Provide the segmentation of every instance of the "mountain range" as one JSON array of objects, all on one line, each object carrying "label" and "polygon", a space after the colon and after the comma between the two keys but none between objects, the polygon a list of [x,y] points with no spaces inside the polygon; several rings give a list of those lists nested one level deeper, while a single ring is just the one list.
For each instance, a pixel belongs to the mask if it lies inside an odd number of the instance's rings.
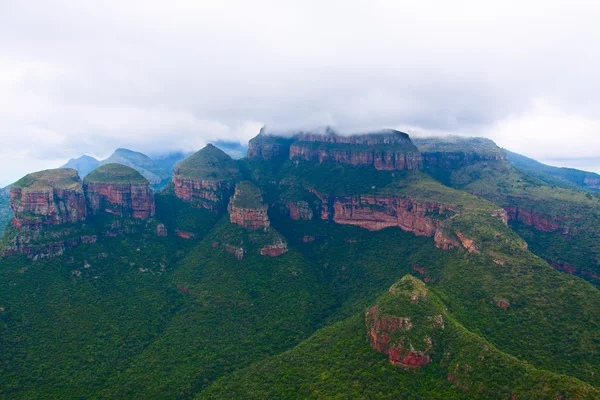
[{"label": "mountain range", "polygon": [[394,129],[342,137],[332,130],[283,136],[263,130],[248,143],[246,157],[234,159],[214,144],[186,157],[157,160],[122,148],[98,164],[88,158],[72,160],[63,168],[32,173],[14,183],[4,198],[15,212],[0,241],[0,398],[169,398],[222,399],[309,398],[600,399],[600,199],[595,174],[546,166],[502,149],[488,139],[452,137],[414,139]]}]

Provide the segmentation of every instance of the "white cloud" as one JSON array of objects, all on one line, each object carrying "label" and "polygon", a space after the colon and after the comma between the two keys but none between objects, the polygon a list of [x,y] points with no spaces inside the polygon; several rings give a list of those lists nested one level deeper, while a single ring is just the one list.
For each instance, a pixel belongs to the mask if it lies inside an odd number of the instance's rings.
[{"label": "white cloud", "polygon": [[[246,140],[263,124],[281,128],[333,125],[347,131],[410,125],[416,130],[484,134],[499,138],[501,144],[527,154],[555,154],[555,149],[567,149],[573,157],[585,156],[599,148],[592,135],[600,115],[600,81],[596,78],[600,63],[600,49],[592,43],[599,33],[600,3],[593,1],[508,1],[495,3],[467,0],[453,2],[364,0],[346,1],[190,1],[44,0],[32,1],[5,0],[0,3],[0,147],[3,154],[27,149],[27,158],[0,158],[0,184],[18,178],[17,171],[55,165],[55,160],[87,153],[103,155],[120,146],[151,152],[167,149],[193,150],[214,139]],[[553,109],[537,110],[539,99],[546,99]],[[568,126],[571,138],[569,144],[561,138]]]}]

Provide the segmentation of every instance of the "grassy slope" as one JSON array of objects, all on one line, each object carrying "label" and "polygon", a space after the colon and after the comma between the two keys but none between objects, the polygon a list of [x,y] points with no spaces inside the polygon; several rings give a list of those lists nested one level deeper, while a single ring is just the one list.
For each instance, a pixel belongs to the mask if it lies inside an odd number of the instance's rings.
[{"label": "grassy slope", "polygon": [[254,209],[263,207],[262,196],[260,189],[255,185],[249,181],[242,181],[236,185],[236,194],[234,198],[233,204],[237,207],[244,208],[252,208]]},{"label": "grassy slope", "polygon": [[598,189],[590,188],[586,181],[588,179],[599,179],[600,175],[592,172],[584,171],[571,168],[563,168],[550,166],[516,153],[506,151],[508,155],[508,159],[510,164],[527,173],[543,181],[548,184],[574,190],[580,190],[584,189],[598,191]]},{"label": "grassy slope", "polygon": [[489,162],[484,164],[477,164],[454,171],[446,177],[447,183],[453,187],[479,195],[505,207],[515,206],[538,213],[543,217],[550,217],[564,220],[563,225],[569,232],[565,235],[562,230],[551,233],[543,233],[517,223],[511,225],[526,239],[534,252],[550,262],[557,263],[567,263],[587,272],[578,274],[596,285],[600,285],[600,279],[594,278],[591,274],[600,275],[600,196],[593,194],[549,185],[505,163],[499,162]]},{"label": "grassy slope", "polygon": [[[372,350],[365,340],[365,316],[359,314],[322,329],[292,350],[219,379],[197,397],[204,399],[237,398],[261,399],[266,398],[333,398],[390,399],[407,397],[416,398],[511,398],[555,398],[560,395],[569,398],[600,398],[600,391],[576,379],[538,370],[500,351],[480,337],[467,330],[448,313],[435,293],[422,287],[426,297],[420,297],[416,305],[403,296],[402,289],[382,295],[378,300],[378,314],[411,318],[411,330],[393,332],[391,340],[407,340],[416,346],[425,337],[432,339],[433,347],[428,353],[433,362],[421,369],[406,370],[389,364],[386,357]],[[430,317],[443,316],[444,328],[432,328]]]},{"label": "grassy slope", "polygon": [[[200,241],[185,241],[175,238],[156,238],[143,242],[117,239],[71,250],[63,257],[35,264],[38,279],[13,280],[25,264],[17,258],[2,260],[0,270],[8,275],[0,279],[0,306],[7,310],[0,315],[2,347],[11,350],[0,355],[7,391],[19,387],[22,398],[43,395],[88,396],[102,388],[100,395],[113,398],[137,392],[142,397],[191,396],[221,376],[296,346],[319,328],[363,312],[386,288],[417,265],[423,268],[434,289],[458,323],[495,346],[500,351],[545,370],[566,373],[597,386],[600,362],[595,356],[600,346],[600,292],[581,280],[557,272],[510,240],[505,266],[494,263],[490,254],[468,255],[461,251],[445,252],[434,248],[431,240],[392,229],[373,232],[350,226],[338,226],[319,221],[289,222],[272,213],[273,226],[287,238],[291,251],[278,258],[265,258],[252,251],[240,262],[219,247],[212,248],[232,226],[224,221],[210,234],[215,219],[177,202],[168,193],[157,197],[157,216],[165,220],[171,233],[184,221],[194,221]],[[439,390],[450,393],[443,376],[427,375],[417,380],[383,374],[376,379],[406,380],[410,393],[419,392],[424,379],[438,382]],[[72,270],[81,265],[87,259],[93,267],[82,270],[82,278],[71,278]],[[101,340],[95,336],[102,326],[110,326],[110,340]],[[491,232],[500,232],[500,239],[511,236],[507,227],[490,225]],[[116,289],[94,291],[90,286],[97,280]],[[51,310],[64,310],[63,317],[51,319],[47,304],[55,304]],[[507,299],[511,305],[506,311],[494,305],[495,299]],[[109,255],[106,262],[94,260],[103,248]],[[61,354],[51,374],[47,366],[56,354]],[[307,234],[317,236],[316,242],[304,243],[300,239]],[[167,256],[166,273],[159,274],[161,258]],[[56,340],[56,345],[35,346],[36,341]],[[47,289],[61,294],[49,299],[42,295]],[[359,338],[352,334],[350,340],[365,343],[364,328]],[[139,265],[151,265],[153,273],[139,271]],[[73,292],[75,286],[83,291],[72,298],[63,294]],[[95,274],[96,262],[107,267]],[[348,172],[347,186],[357,176]],[[153,280],[147,286],[139,283],[141,278]],[[39,307],[30,307],[30,302],[39,298]],[[145,296],[157,297],[148,304]]]},{"label": "grassy slope", "polygon": [[19,180],[11,186],[25,190],[49,190],[52,188],[67,189],[79,191],[82,191],[81,185],[81,181],[76,170],[72,169],[59,169],[61,168],[41,171],[29,174]]},{"label": "grassy slope", "polygon": [[143,184],[149,184],[148,180],[141,175],[138,171],[128,166],[111,162],[110,164],[104,164],[94,170],[84,178],[84,183],[120,183]]},{"label": "grassy slope", "polygon": [[221,150],[210,144],[184,160],[175,166],[178,175],[185,178],[195,179],[230,180],[240,180],[239,168],[236,162],[229,156]]}]

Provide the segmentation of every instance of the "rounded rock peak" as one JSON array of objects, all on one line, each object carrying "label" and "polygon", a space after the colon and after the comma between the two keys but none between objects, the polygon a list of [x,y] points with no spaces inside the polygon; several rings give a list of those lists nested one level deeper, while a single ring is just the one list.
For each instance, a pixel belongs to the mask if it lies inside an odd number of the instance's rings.
[{"label": "rounded rock peak", "polygon": [[97,168],[88,174],[84,179],[84,183],[121,183],[132,184],[149,185],[149,181],[145,178],[136,170],[126,165],[114,163],[108,163]]},{"label": "rounded rock peak", "polygon": [[58,168],[56,169],[49,169],[28,174],[13,184],[12,187],[16,189],[34,190],[43,189],[67,189],[81,191],[81,180],[76,170],[69,168]]},{"label": "rounded rock peak", "polygon": [[175,166],[174,174],[186,178],[201,180],[238,180],[242,178],[237,163],[227,154],[212,144],[208,144],[203,148]]}]

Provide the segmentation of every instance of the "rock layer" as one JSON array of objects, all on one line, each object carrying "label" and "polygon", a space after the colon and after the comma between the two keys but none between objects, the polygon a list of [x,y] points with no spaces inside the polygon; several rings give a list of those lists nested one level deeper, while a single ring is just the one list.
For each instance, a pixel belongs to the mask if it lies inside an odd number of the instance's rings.
[{"label": "rock layer", "polygon": [[68,223],[74,223],[85,220],[87,213],[86,204],[81,181],[78,176],[76,171],[71,169],[58,169],[43,171],[28,175],[14,184],[10,191],[10,205],[14,213],[13,225],[18,229],[38,229],[46,225],[58,225]]},{"label": "rock layer", "polygon": [[95,214],[104,212],[125,217],[132,217],[138,219],[147,219],[153,216],[155,212],[155,206],[153,193],[148,184],[90,183],[85,185],[85,189],[88,207],[90,213]]},{"label": "rock layer", "polygon": [[248,181],[244,181],[239,183],[236,187],[228,207],[228,211],[230,215],[230,221],[249,230],[268,229],[270,225],[270,222],[267,214],[268,206],[262,202],[262,197],[259,189],[254,185]]},{"label": "rock layer", "polygon": [[502,153],[498,154],[491,154],[472,152],[460,152],[422,152],[424,166],[445,169],[458,169],[478,162],[487,161],[507,161],[507,155]]},{"label": "rock layer", "polygon": [[509,220],[513,221],[517,221],[524,224],[524,225],[531,226],[540,231],[547,232],[553,232],[561,229],[563,220],[538,212],[525,209],[518,207],[505,207]]},{"label": "rock layer", "polygon": [[180,163],[175,167],[172,178],[174,186],[174,192],[177,197],[198,207],[207,209],[216,212],[226,212],[228,202],[237,181],[241,180],[241,175],[235,161],[226,154],[214,146],[210,144]]},{"label": "rock layer", "polygon": [[302,134],[294,137],[294,141],[290,147],[289,159],[294,160],[302,160],[322,163],[329,162],[354,165],[355,166],[372,166],[379,170],[419,170],[423,168],[422,156],[413,144],[406,133],[390,130],[378,133],[349,136],[341,136],[331,133],[325,135],[311,134]]}]

